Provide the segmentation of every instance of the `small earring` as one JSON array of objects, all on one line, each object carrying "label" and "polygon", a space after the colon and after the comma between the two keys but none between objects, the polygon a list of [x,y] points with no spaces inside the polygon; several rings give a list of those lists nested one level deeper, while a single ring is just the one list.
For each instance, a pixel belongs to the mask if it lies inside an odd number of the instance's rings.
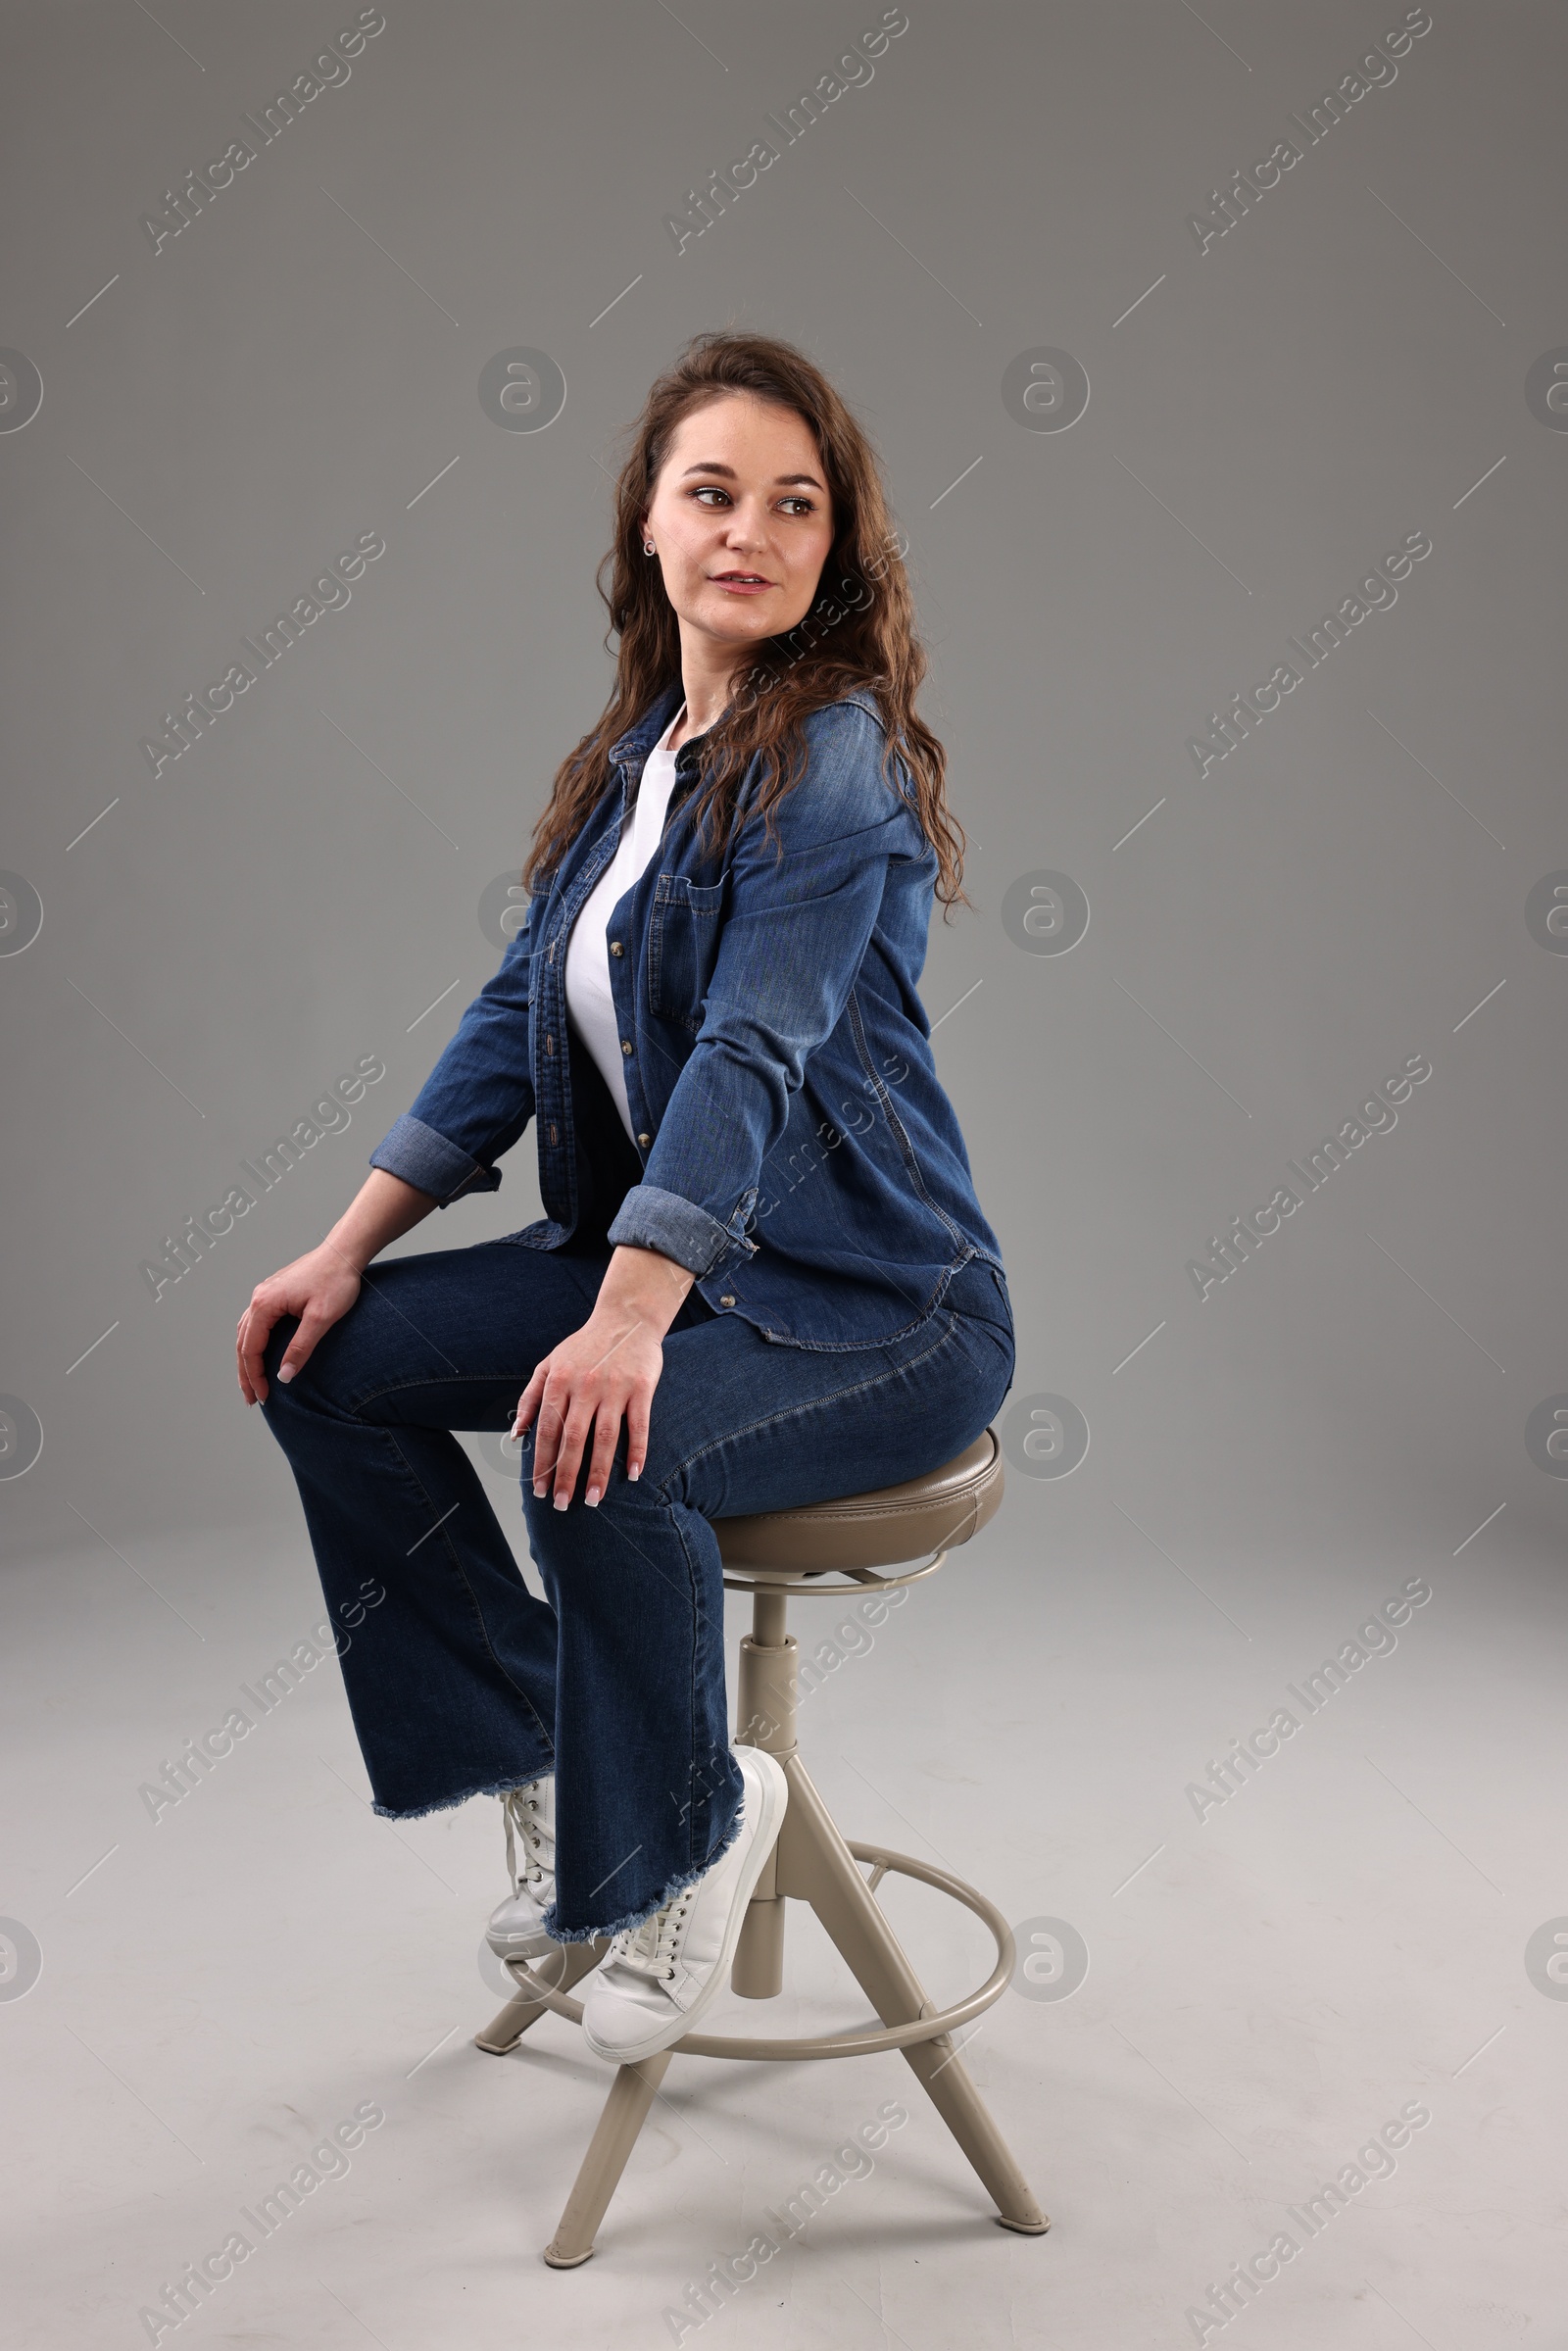
[{"label": "small earring", "polygon": [[646,557],[651,557],[656,553],[654,543],[646,540],[643,545],[643,551]]}]

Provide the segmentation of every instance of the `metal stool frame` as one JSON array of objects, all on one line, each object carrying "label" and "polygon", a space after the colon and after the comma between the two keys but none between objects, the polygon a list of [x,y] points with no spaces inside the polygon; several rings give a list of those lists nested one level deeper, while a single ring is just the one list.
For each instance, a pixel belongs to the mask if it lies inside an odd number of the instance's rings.
[{"label": "metal stool frame", "polygon": [[[558,2269],[578,2267],[592,2257],[595,2235],[670,2060],[676,2054],[785,2063],[903,2051],[998,2207],[998,2224],[1020,2233],[1042,2235],[1050,2227],[961,2062],[951,2033],[988,2009],[1009,1985],[1016,1962],[1013,1938],[1004,1915],[980,1891],[950,1873],[881,1845],[843,1838],[800,1758],[796,1736],[798,1643],[785,1628],[789,1593],[837,1596],[912,1584],[938,1571],[949,1554],[945,1545],[919,1567],[893,1577],[851,1568],[846,1582],[826,1583],[810,1570],[741,1570],[725,1574],[725,1588],[754,1593],[754,1630],[741,1641],[738,1742],[759,1745],[777,1756],[790,1785],[784,1824],[749,1905],[731,1974],[731,1988],[743,1997],[769,1998],[781,1991],[785,1899],[808,1900],[881,2018],[881,2030],[773,2038],[692,2033],[639,2064],[620,2066],[544,2261]],[[997,1965],[976,1991],[939,2011],[925,1994],[873,1892],[888,1872],[924,1882],[964,1905],[986,1924],[997,1943]],[[583,2009],[569,1993],[609,1947],[601,1940],[561,1945],[548,1983],[520,1959],[505,1963],[520,1988],[475,2040],[482,2051],[504,2055],[547,2010],[578,2023]]]}]

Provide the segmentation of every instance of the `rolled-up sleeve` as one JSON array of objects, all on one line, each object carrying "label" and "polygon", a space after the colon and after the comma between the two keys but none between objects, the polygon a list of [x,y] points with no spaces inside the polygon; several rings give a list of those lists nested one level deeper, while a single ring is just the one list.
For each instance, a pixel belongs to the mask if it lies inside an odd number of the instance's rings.
[{"label": "rolled-up sleeve", "polygon": [[702,1279],[726,1261],[754,1254],[756,1246],[746,1237],[745,1224],[756,1200],[756,1187],[741,1197],[727,1227],[702,1206],[682,1195],[645,1181],[628,1192],[607,1233],[612,1243],[633,1245],[657,1249]]},{"label": "rolled-up sleeve", "polygon": [[472,1159],[469,1154],[411,1112],[401,1115],[370,1155],[370,1165],[384,1169],[431,1196],[443,1206],[471,1191],[498,1189],[501,1181],[500,1171]]},{"label": "rolled-up sleeve", "polygon": [[758,1246],[747,1236],[759,1196],[762,1163],[782,1135],[809,1056],[831,1035],[843,1016],[881,907],[890,857],[925,856],[926,842],[912,809],[880,771],[884,736],[876,722],[855,705],[838,705],[807,720],[808,770],[773,809],[775,840],[767,840],[760,817],[751,817],[737,839],[728,905],[696,1041],[673,1088],[638,1186],[628,1191],[607,1233],[611,1243],[653,1247],[700,1278],[750,1258]]},{"label": "rolled-up sleeve", "polygon": [[401,1116],[370,1153],[370,1162],[433,1197],[442,1208],[471,1192],[496,1190],[503,1179],[494,1163],[522,1134],[534,1112],[534,1094],[529,1053],[531,919],[526,919],[509,944],[498,971],[469,1005],[410,1110]]}]

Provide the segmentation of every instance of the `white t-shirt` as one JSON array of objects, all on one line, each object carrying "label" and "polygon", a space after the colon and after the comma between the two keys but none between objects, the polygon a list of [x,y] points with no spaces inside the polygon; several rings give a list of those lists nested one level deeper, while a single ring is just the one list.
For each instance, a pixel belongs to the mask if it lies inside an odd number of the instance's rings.
[{"label": "white t-shirt", "polygon": [[662,838],[675,772],[676,753],[666,746],[684,715],[684,703],[659,745],[646,759],[630,819],[623,825],[616,853],[584,904],[570,933],[565,959],[564,984],[568,1012],[606,1082],[629,1138],[636,1141],[625,1084],[619,1026],[610,987],[609,922],[613,909],[646,869]]}]

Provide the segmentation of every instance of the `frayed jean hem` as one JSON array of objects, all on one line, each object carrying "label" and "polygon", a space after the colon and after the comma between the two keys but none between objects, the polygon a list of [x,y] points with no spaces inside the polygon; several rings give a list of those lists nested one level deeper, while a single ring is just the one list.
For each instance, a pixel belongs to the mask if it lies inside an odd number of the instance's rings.
[{"label": "frayed jean hem", "polygon": [[582,1942],[609,1937],[641,1925],[685,1888],[707,1875],[738,1838],[743,1823],[744,1803],[738,1803],[730,1826],[706,1862],[670,1878],[662,1889],[641,1905],[605,1924],[580,1928],[567,1928],[557,1924],[557,1905],[552,1904],[542,1917],[543,1932],[554,1941],[561,1943]]},{"label": "frayed jean hem", "polygon": [[372,1799],[371,1810],[376,1816],[394,1821],[420,1818],[441,1810],[454,1808],[475,1796],[486,1795],[503,1796],[514,1788],[531,1784],[531,1780],[553,1776],[555,1765],[553,1756],[539,1771],[528,1777],[519,1777],[515,1773],[501,1780],[479,1784],[420,1806],[401,1808],[390,1807]]}]

